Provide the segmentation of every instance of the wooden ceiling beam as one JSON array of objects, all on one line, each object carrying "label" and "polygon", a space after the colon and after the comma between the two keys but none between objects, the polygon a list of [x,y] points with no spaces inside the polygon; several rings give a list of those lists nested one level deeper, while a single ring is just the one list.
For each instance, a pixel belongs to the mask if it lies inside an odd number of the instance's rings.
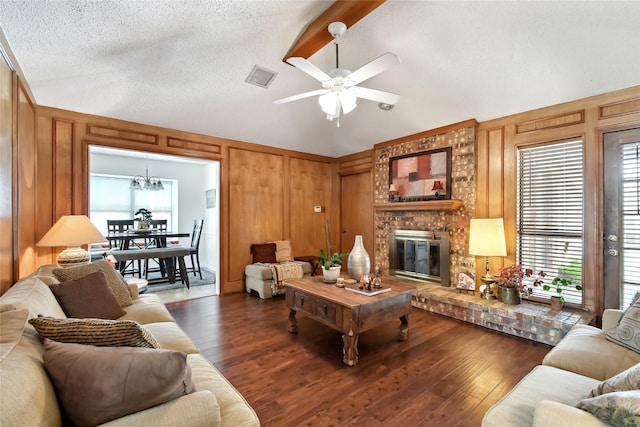
[{"label": "wooden ceiling beam", "polygon": [[338,0],[306,27],[284,57],[283,62],[292,57],[302,57],[306,59],[331,42],[334,39],[328,31],[328,25],[333,22],[338,21],[342,22],[349,28],[387,0]]}]

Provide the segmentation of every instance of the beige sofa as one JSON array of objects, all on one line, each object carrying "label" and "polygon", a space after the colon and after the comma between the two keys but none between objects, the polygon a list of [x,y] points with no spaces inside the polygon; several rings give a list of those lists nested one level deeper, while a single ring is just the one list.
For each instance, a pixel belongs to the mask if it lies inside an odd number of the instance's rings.
[{"label": "beige sofa", "polygon": [[[47,284],[56,283],[55,277],[51,274],[52,266],[47,266],[30,276],[19,281],[0,297],[0,397],[0,426],[61,426],[63,422],[54,387],[49,378],[43,364],[43,344],[35,329],[28,323],[28,319],[41,315],[65,319],[65,314]],[[127,312],[119,320],[135,320],[151,333],[162,348],[176,350],[186,353],[196,391],[157,406],[110,421],[103,425],[116,426],[227,426],[231,427],[260,425],[257,415],[242,396],[206,358],[201,355],[198,348],[180,328],[164,305],[156,295],[151,294],[139,296],[134,284],[130,289],[134,304],[122,308]]]},{"label": "beige sofa", "polygon": [[640,354],[606,339],[606,333],[616,328],[623,312],[619,310],[606,310],[603,316],[603,328],[599,329],[588,325],[577,325],[544,357],[542,365],[536,367],[524,378],[502,399],[485,414],[482,423],[483,427],[525,426],[548,427],[561,426],[565,427],[574,426],[578,427],[605,426],[609,425],[590,413],[576,407],[579,402],[588,397],[589,393],[602,382],[640,363]]}]

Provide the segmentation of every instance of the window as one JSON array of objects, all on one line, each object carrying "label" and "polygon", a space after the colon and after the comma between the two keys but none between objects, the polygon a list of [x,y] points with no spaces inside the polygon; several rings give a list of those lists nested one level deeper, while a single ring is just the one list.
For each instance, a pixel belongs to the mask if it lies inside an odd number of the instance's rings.
[{"label": "window", "polygon": [[160,191],[134,190],[129,189],[131,177],[99,174],[90,174],[90,217],[95,226],[103,233],[107,235],[107,219],[133,219],[136,211],[140,208],[145,208],[151,211],[154,219],[167,219],[167,228],[172,231],[172,224],[178,224],[178,211],[177,207],[178,193],[178,184],[176,180],[161,178],[165,190]]},{"label": "window", "polygon": [[630,305],[636,292],[640,291],[640,141],[622,145],[621,161],[622,165],[622,211],[623,243],[622,270],[623,274],[622,287],[622,307],[626,308]]},{"label": "window", "polygon": [[[573,285],[582,285],[583,226],[583,196],[584,190],[583,167],[583,147],[581,139],[555,142],[541,146],[519,148],[517,152],[517,239],[516,243],[517,261],[527,268],[533,268],[534,274],[543,269],[547,275],[547,283],[557,276],[571,280],[573,287],[565,288],[563,295],[567,303],[582,304],[582,291],[576,290]],[[532,287],[532,296],[547,299],[556,292],[545,291],[540,287]]]}]

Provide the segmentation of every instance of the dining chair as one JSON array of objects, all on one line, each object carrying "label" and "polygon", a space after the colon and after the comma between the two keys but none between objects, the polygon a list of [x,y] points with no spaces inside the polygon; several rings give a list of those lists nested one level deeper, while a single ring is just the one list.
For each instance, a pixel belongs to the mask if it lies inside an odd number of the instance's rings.
[{"label": "dining chair", "polygon": [[[190,269],[196,277],[196,271],[199,275],[202,281],[202,276],[199,257],[199,246],[204,220],[202,219],[194,219],[194,225],[191,237],[190,254],[191,264],[191,268],[187,268],[188,272]],[[194,261],[194,256],[197,263],[197,270]]]},{"label": "dining chair", "polygon": [[[149,268],[149,259],[145,259],[144,269],[145,273],[145,278],[148,279],[148,274],[151,272],[156,272],[160,271],[164,276],[164,271],[161,264],[163,262],[159,259],[152,259],[158,266],[158,268]],[[167,219],[158,219],[150,221],[150,228],[160,231],[167,231],[168,229],[167,223],[168,223]],[[145,248],[163,247],[167,247],[167,242],[166,238],[157,238],[150,242],[145,241]]]},{"label": "dining chair", "polygon": [[[107,229],[109,234],[116,233],[122,233],[134,228],[134,219],[128,220],[107,220]],[[129,262],[123,271],[123,275],[129,273],[133,275],[137,274],[140,279],[142,274],[141,264],[141,260],[137,260],[138,268],[136,271],[132,260]],[[118,250],[122,248],[123,241],[119,240],[109,240],[109,247],[111,251]],[[129,249],[135,249],[136,244],[134,247]]]}]

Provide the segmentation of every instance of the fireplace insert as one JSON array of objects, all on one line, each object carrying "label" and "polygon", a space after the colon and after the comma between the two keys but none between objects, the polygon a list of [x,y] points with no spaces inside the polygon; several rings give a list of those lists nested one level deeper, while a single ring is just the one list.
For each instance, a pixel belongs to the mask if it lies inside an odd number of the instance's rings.
[{"label": "fireplace insert", "polygon": [[415,230],[392,230],[389,237],[390,259],[390,274],[398,276],[438,283],[444,286],[450,286],[449,260],[449,232],[439,231]]}]

